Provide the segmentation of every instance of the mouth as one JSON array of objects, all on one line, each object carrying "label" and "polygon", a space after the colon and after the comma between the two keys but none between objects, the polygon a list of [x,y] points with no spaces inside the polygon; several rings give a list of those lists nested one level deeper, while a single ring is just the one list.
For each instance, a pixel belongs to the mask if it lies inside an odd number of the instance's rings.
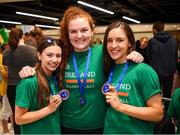
[{"label": "mouth", "polygon": [[75,42],[78,43],[83,43],[87,40],[85,39],[76,39]]},{"label": "mouth", "polygon": [[110,50],[110,53],[113,55],[115,55],[119,53],[121,51],[119,50]]},{"label": "mouth", "polygon": [[53,67],[51,68],[55,68],[59,65],[58,64],[54,63],[49,63],[49,66]]}]

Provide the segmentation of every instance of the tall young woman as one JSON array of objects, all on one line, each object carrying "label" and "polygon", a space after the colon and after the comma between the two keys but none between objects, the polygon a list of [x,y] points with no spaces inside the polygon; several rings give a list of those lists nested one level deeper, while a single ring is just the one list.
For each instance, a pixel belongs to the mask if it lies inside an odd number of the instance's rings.
[{"label": "tall young woman", "polygon": [[109,105],[106,115],[105,121],[104,134],[152,134],[153,130],[154,122],[160,121],[163,117],[163,113],[161,93],[158,77],[155,71],[149,66],[143,63],[137,64],[126,59],[127,55],[135,49],[135,39],[132,31],[128,24],[121,22],[113,22],[107,29],[105,33],[104,40],[104,60],[105,72],[109,75],[107,83],[109,89],[107,93],[105,93],[106,101]]},{"label": "tall young woman", "polygon": [[63,63],[63,54],[61,45],[57,44],[53,39],[48,38],[43,42],[38,45],[37,50],[37,54],[39,61],[39,63],[36,69],[36,75],[25,79],[21,80],[16,89],[16,99],[15,116],[15,120],[17,124],[21,125],[21,134],[61,134],[60,125],[60,119],[59,106],[62,101],[58,93],[60,90],[58,83],[60,79],[60,64]]}]

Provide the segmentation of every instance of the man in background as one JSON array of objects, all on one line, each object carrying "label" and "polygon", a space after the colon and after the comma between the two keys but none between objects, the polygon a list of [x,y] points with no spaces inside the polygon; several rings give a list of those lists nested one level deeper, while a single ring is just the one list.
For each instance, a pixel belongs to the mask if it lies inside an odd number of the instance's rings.
[{"label": "man in background", "polygon": [[[157,72],[159,79],[163,95],[163,97],[167,98],[171,98],[171,93],[173,82],[174,74],[176,71],[176,66],[178,57],[177,48],[177,40],[167,32],[164,31],[164,23],[160,22],[156,22],[153,26],[152,30],[153,30],[154,37],[149,40],[147,47],[147,57],[150,63],[149,63],[154,69]],[[165,106],[166,111],[168,107],[168,103],[166,101]]]}]

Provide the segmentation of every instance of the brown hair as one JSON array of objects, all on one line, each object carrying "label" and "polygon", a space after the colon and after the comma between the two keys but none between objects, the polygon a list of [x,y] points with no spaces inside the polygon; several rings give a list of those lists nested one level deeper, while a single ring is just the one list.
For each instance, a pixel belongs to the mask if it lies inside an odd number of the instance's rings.
[{"label": "brown hair", "polygon": [[35,29],[29,32],[31,33],[29,35],[35,39],[37,43],[37,46],[36,47],[41,44],[41,42],[45,41],[44,40],[44,36],[41,29],[37,27],[35,27]]},{"label": "brown hair", "polygon": [[69,57],[73,50],[73,47],[71,43],[70,43],[68,31],[69,30],[68,26],[70,21],[79,17],[83,17],[87,18],[87,19],[92,30],[94,29],[94,23],[93,19],[90,14],[78,7],[73,6],[69,8],[65,11],[65,12],[61,22],[60,23],[60,28],[61,26],[60,33],[61,31],[60,39],[63,40],[65,48],[66,48],[65,52],[66,64],[67,64],[68,57]]},{"label": "brown hair", "polygon": [[[45,73],[43,69],[42,70],[41,61],[37,66],[36,70],[38,82],[38,87],[37,96],[39,107],[45,106],[48,102],[49,103],[50,94],[50,90],[48,81]],[[62,55],[61,62],[58,68],[54,71],[53,71],[52,75],[55,76],[58,81],[58,82],[61,88],[62,86],[62,80],[61,71],[65,70],[64,69],[64,67],[62,66],[64,62],[63,46],[63,42],[62,41],[56,42],[54,39],[50,38],[46,38],[45,40],[41,42],[37,49],[37,53],[38,51],[41,55],[42,54],[43,50],[48,47],[51,46],[60,46],[60,47],[62,51]],[[50,40],[51,40],[51,42],[47,42]]]},{"label": "brown hair", "polygon": [[10,48],[12,49],[16,49],[18,46],[18,44],[20,40],[23,36],[23,32],[21,28],[12,28],[9,34],[9,42],[8,43]]},{"label": "brown hair", "polygon": [[127,36],[128,40],[128,41],[131,45],[131,47],[129,47],[129,49],[128,53],[133,52],[131,51],[135,50],[135,38],[132,30],[128,24],[124,22],[115,22],[111,24],[110,24],[106,30],[104,36],[103,44],[104,64],[105,74],[108,75],[109,75],[110,70],[112,65],[114,65],[114,61],[110,56],[107,50],[107,38],[110,31],[115,28],[119,28],[124,30]]}]

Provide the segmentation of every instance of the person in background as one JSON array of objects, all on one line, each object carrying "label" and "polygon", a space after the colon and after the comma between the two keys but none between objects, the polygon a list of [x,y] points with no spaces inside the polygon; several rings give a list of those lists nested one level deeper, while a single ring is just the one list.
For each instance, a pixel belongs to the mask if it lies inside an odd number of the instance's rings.
[{"label": "person in background", "polygon": [[147,53],[146,49],[147,51],[148,37],[144,37],[146,36],[142,37],[139,39],[139,43],[137,43],[136,47],[136,51],[140,53],[144,58],[144,63],[148,64],[149,63],[147,57]]},{"label": "person in background", "polygon": [[37,51],[37,55],[39,60],[39,64],[37,66],[36,71],[36,75],[25,79],[21,80],[16,89],[16,99],[15,116],[15,120],[17,124],[21,125],[21,134],[61,134],[60,125],[60,119],[59,106],[62,102],[61,98],[58,93],[60,89],[58,85],[59,80],[60,76],[60,68],[61,60],[63,60],[62,44],[57,44],[52,38],[47,38],[45,41],[38,45]]},{"label": "person in background", "polygon": [[[24,44],[23,36],[23,32],[22,29],[18,28],[12,28],[9,34],[9,39],[8,44],[10,48],[9,49],[4,51],[3,54],[3,65],[5,65],[6,69],[6,70],[8,73],[8,81],[7,92],[7,96],[9,100],[13,113],[13,115],[14,117],[15,107],[16,87],[16,86],[19,82],[21,79],[18,74],[21,68],[25,66],[26,65],[35,66],[37,62],[36,49]],[[15,122],[14,125],[14,130],[15,134],[20,134],[20,131],[19,127]]]},{"label": "person in background", "polygon": [[179,88],[175,89],[175,90],[172,97],[171,98],[170,104],[168,110],[168,115],[172,120],[175,125],[176,127],[177,125],[177,129],[176,134],[180,134],[180,88]]},{"label": "person in background", "polygon": [[33,47],[37,48],[39,44],[43,41],[44,41],[44,37],[45,38],[43,34],[41,29],[39,27],[35,27],[34,29],[30,31],[31,42]]},{"label": "person in background", "polygon": [[[101,87],[105,81],[106,77],[103,70],[103,54],[102,45],[92,46],[92,39],[94,32],[94,22],[90,14],[78,7],[70,7],[65,11],[64,15],[60,24],[61,29],[60,32],[60,39],[63,40],[65,49],[65,57],[66,65],[63,82],[63,88],[68,90],[70,94],[69,99],[63,102],[61,106],[61,114],[62,134],[103,134],[104,120],[105,116],[107,107],[104,96],[101,92]],[[34,74],[35,70],[30,67],[26,67],[19,73],[21,77],[26,77]],[[140,63],[143,59],[139,53],[134,52],[129,55],[128,54],[127,58]]]},{"label": "person in background", "polygon": [[115,22],[110,24],[105,32],[104,39],[104,64],[105,74],[109,75],[107,83],[109,90],[106,92],[104,92],[106,98],[106,102],[109,104],[105,120],[104,134],[153,134],[153,126],[156,124],[153,122],[159,122],[163,117],[163,110],[161,92],[158,77],[155,71],[149,66],[143,63],[138,64],[127,60],[126,58],[129,53],[135,49],[135,39],[132,31],[129,25],[124,22]]},{"label": "person in background", "polygon": [[[171,94],[174,76],[174,74],[176,71],[176,66],[178,58],[178,51],[177,53],[178,48],[177,44],[177,40],[167,32],[164,31],[164,23],[162,22],[156,22],[153,26],[152,28],[154,36],[154,37],[149,40],[147,47],[147,58],[149,62],[150,66],[152,66],[157,73],[159,78],[161,88],[163,95],[163,97],[167,98],[171,98]],[[165,102],[165,110],[167,111],[169,103],[167,102]]]},{"label": "person in background", "polygon": [[4,65],[3,64],[3,54],[2,54],[4,51],[9,49],[9,47],[8,43],[9,37],[8,32],[6,28],[2,28],[1,30],[0,28],[0,41],[1,45],[0,46],[0,73],[2,77],[2,79],[0,83],[0,96],[2,96],[2,106],[0,118],[2,126],[3,132],[3,134],[9,134],[10,132],[10,128],[9,130],[8,124],[9,118],[11,122],[11,128],[10,126],[11,130],[13,126],[13,117],[12,110],[10,106],[9,101],[7,97],[7,82],[8,78],[7,78],[8,76],[7,71]]},{"label": "person in background", "polygon": [[24,42],[27,46],[28,45],[32,46],[32,40],[29,32],[26,32],[24,35],[23,40],[24,38]]},{"label": "person in background", "polygon": [[3,132],[3,134],[7,134],[10,133],[10,130],[8,126],[8,120],[10,119],[12,123],[11,123],[13,127],[13,117],[12,110],[10,106],[9,101],[7,97],[6,90],[7,92],[7,82],[8,78],[6,77],[8,77],[7,72],[5,67],[2,63],[3,57],[2,52],[6,49],[8,49],[8,45],[7,43],[3,43],[0,47],[0,74],[2,75],[2,79],[0,83],[0,96],[2,96],[2,106],[0,118],[2,126]]}]

